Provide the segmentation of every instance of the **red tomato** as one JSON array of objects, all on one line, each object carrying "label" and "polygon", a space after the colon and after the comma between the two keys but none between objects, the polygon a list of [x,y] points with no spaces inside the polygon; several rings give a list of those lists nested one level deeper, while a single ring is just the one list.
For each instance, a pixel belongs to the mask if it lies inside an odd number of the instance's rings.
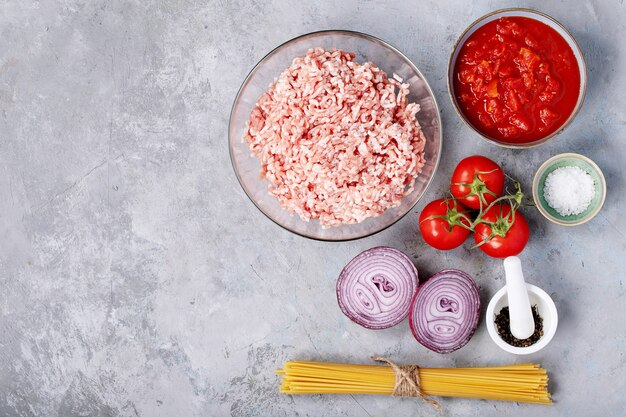
[{"label": "red tomato", "polygon": [[503,204],[496,204],[483,215],[482,221],[475,226],[474,235],[475,242],[479,244],[488,238],[488,240],[478,247],[489,256],[497,258],[502,258],[519,254],[524,248],[528,242],[530,233],[528,225],[524,217],[519,211],[515,211],[513,216],[510,205],[505,203]]},{"label": "red tomato", "polygon": [[453,196],[466,207],[477,210],[481,208],[481,200],[483,209],[484,208],[502,194],[504,187],[504,172],[498,164],[483,156],[475,155],[466,158],[459,162],[452,175],[450,188]]},{"label": "red tomato", "polygon": [[452,199],[438,199],[428,204],[422,211],[419,218],[419,223],[420,231],[426,243],[437,249],[444,250],[449,250],[458,247],[466,240],[471,231],[460,224],[463,224],[469,227],[470,222],[469,217],[465,214],[465,210]]}]

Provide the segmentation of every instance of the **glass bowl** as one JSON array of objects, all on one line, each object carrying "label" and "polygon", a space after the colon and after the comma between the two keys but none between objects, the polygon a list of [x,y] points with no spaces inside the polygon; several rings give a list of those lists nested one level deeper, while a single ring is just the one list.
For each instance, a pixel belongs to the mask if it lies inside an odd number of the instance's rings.
[{"label": "glass bowl", "polygon": [[[395,223],[411,210],[426,190],[438,166],[442,143],[441,119],[435,98],[425,78],[410,60],[394,47],[383,41],[372,36],[356,32],[333,30],[310,33],[297,37],[279,46],[263,58],[251,71],[244,81],[234,101],[229,124],[229,138],[230,156],[237,178],[245,192],[258,209],[279,226],[304,237],[327,241],[342,241],[362,238],[381,231]],[[403,198],[399,206],[388,210],[380,216],[367,219],[360,223],[327,228],[323,228],[317,220],[306,222],[281,207],[277,199],[268,192],[269,182],[260,176],[261,162],[253,155],[242,139],[245,127],[251,112],[261,94],[265,92],[270,84],[289,66],[294,58],[305,54],[313,47],[335,48],[356,53],[356,62],[362,63],[370,61],[386,72],[390,78],[394,72],[409,84],[409,101],[418,103],[422,108],[416,116],[427,139],[425,147],[425,164],[420,175],[416,178],[413,192]]]},{"label": "glass bowl", "polygon": [[[481,137],[492,143],[507,148],[523,149],[535,147],[544,143],[561,133],[574,119],[582,106],[586,94],[587,74],[585,61],[581,49],[573,36],[562,24],[552,17],[536,10],[521,8],[511,8],[507,9],[496,10],[481,17],[472,23],[460,36],[456,42],[448,62],[448,90],[450,98],[457,113],[465,123],[469,127]],[[461,109],[456,97],[454,86],[455,67],[458,56],[462,47],[470,36],[480,28],[490,22],[508,16],[523,17],[536,20],[555,30],[568,44],[572,50],[578,64],[580,80],[579,92],[576,104],[569,116],[556,131],[532,142],[519,143],[500,141],[485,134],[466,117]]]}]

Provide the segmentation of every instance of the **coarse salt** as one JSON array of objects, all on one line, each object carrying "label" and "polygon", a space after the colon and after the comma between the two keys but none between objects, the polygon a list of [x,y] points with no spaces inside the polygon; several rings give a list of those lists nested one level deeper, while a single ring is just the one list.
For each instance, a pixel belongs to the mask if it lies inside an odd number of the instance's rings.
[{"label": "coarse salt", "polygon": [[556,210],[559,214],[564,216],[580,214],[588,208],[595,194],[595,186],[593,178],[583,170],[576,166],[568,166],[558,168],[549,174],[545,180],[544,191],[544,197],[549,206]]}]

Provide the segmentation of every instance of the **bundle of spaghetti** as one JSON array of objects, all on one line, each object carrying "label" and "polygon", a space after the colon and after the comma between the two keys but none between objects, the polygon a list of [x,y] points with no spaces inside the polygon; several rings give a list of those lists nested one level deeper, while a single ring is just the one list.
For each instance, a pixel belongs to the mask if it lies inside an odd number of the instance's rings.
[{"label": "bundle of spaghetti", "polygon": [[[388,362],[389,366],[347,364],[300,361],[289,361],[284,363],[283,369],[276,372],[283,377],[279,391],[289,394],[376,394],[420,397],[438,407],[436,402],[426,397],[430,396],[459,397],[545,404],[552,404],[547,386],[548,382],[547,371],[536,364],[522,364],[507,366],[460,368],[423,368],[413,365],[399,367],[392,362],[382,358],[374,358]],[[407,368],[415,374],[410,384],[415,387],[415,391],[399,391],[399,386],[404,385],[402,379],[407,376]]]}]

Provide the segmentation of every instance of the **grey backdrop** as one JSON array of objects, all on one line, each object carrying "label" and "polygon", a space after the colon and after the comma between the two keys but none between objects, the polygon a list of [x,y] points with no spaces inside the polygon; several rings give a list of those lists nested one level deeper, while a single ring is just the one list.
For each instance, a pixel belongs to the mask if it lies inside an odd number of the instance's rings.
[{"label": "grey backdrop", "polygon": [[[626,8],[622,1],[574,2],[369,1],[303,2],[273,1],[32,1],[3,0],[0,11],[0,416],[334,416],[433,415],[430,407],[417,400],[380,397],[291,397],[278,394],[275,370],[288,358],[367,362],[371,353],[428,366],[491,365],[538,360],[550,371],[555,407],[444,398],[442,416],[490,416],[515,415],[587,417],[625,415],[625,278],[624,183],[626,116]],[[238,87],[251,67],[274,46],[304,32],[332,28],[352,29],[375,35],[397,46],[426,74],[440,104],[444,129],[443,157],[434,183],[412,213],[387,231],[361,241],[331,244],[302,239],[276,227],[249,202],[236,181],[229,162],[226,136],[229,110]],[[386,331],[366,331],[347,320],[335,305],[335,278],[344,264],[363,249],[383,243],[408,252],[423,277],[449,266],[464,269],[477,278],[484,302],[503,284],[501,263],[466,247],[443,253],[426,247],[417,231],[416,215],[426,202],[444,194],[453,165],[464,156],[478,152],[497,160],[528,189],[535,169],[549,156],[568,151],[583,153],[601,165],[609,185],[605,208],[590,224],[568,229],[548,223],[532,207],[524,210],[532,226],[532,238],[522,256],[528,279],[553,294],[561,320],[554,341],[544,350],[526,359],[501,352],[491,341],[483,324],[467,347],[446,356],[432,353],[414,341],[406,322]],[[505,150],[479,140],[454,113],[446,91],[446,62],[455,37],[474,19],[496,8],[517,5],[536,7],[565,23],[581,44],[589,69],[589,88],[583,110],[564,134],[540,148],[526,151]]]}]

